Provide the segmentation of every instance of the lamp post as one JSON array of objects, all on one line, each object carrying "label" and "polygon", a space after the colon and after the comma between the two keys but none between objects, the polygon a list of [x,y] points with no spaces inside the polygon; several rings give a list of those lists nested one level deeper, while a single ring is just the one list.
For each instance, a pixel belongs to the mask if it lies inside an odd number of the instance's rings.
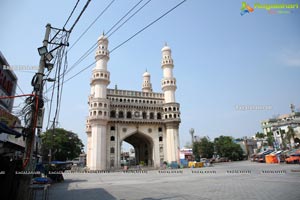
[{"label": "lamp post", "polygon": [[194,140],[194,129],[192,127],[189,131],[191,135],[191,142],[193,146]]},{"label": "lamp post", "polygon": [[[48,42],[50,34],[51,29],[51,25],[47,23],[46,28],[45,36],[44,38],[42,47],[38,48],[38,51],[40,55],[40,59],[38,72],[36,73],[34,81],[32,81],[32,85],[34,89],[34,98],[35,106],[32,106],[30,123],[27,128],[28,132],[27,133],[25,148],[23,166],[23,170],[29,171],[33,171],[35,167],[35,163],[33,159],[33,153],[35,141],[35,137],[38,124],[42,124],[43,118],[43,80],[44,72],[46,65],[46,58]],[[19,200],[27,199],[29,196],[29,185],[32,178],[32,174],[25,174],[20,177],[18,193],[16,199]],[[48,59],[52,58],[47,56]]]}]

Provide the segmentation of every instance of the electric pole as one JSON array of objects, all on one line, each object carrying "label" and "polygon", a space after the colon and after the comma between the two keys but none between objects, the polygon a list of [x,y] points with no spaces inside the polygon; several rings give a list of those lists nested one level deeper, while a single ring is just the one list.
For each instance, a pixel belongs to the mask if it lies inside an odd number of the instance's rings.
[{"label": "electric pole", "polygon": [[[27,134],[25,148],[25,153],[23,162],[23,166],[24,174],[20,174],[20,178],[19,191],[17,197],[18,200],[23,200],[29,198],[29,187],[32,177],[33,173],[26,174],[25,172],[35,172],[35,166],[37,159],[33,160],[33,153],[35,141],[35,137],[36,133],[38,120],[43,121],[43,109],[44,105],[43,100],[43,82],[44,74],[46,63],[46,54],[42,54],[40,58],[39,69],[34,78],[32,82],[32,85],[34,89],[34,103],[31,108],[31,120],[30,125],[27,130]],[[51,29],[51,25],[47,23],[46,27],[46,31],[45,36],[43,42],[43,47],[47,48]]]},{"label": "electric pole", "polygon": [[[34,169],[32,157],[35,138],[35,134],[37,122],[39,120],[43,121],[43,115],[38,117],[42,112],[43,106],[44,108],[43,101],[43,80],[46,62],[45,58],[46,54],[42,54],[40,58],[39,69],[37,74],[36,75],[36,81],[33,86],[34,88],[35,99],[37,110],[33,106],[32,111],[31,126],[32,133],[27,137],[26,144],[26,148],[25,152],[27,153],[29,150],[30,154],[29,159],[27,166],[25,166],[25,169],[31,170],[35,170]],[[47,23],[46,27],[46,31],[45,36],[43,42],[43,47],[47,47],[51,29],[51,25]],[[26,161],[26,157],[24,161],[25,163]]]}]

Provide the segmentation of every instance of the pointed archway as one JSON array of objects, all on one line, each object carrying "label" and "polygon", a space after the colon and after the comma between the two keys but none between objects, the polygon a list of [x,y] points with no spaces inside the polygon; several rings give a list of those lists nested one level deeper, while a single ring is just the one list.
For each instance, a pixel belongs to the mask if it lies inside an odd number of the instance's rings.
[{"label": "pointed archway", "polygon": [[148,136],[140,132],[136,132],[123,139],[123,141],[124,141],[130,144],[134,147],[135,157],[135,164],[137,165],[142,164],[146,166],[153,166],[153,143],[152,139]]}]

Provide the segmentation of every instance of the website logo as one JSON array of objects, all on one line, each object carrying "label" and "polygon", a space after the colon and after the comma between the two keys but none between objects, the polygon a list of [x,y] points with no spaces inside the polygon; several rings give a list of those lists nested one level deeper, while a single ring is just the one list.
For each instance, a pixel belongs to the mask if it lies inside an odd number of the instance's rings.
[{"label": "website logo", "polygon": [[256,10],[259,9],[265,10],[270,14],[290,14],[294,11],[300,7],[298,3],[292,4],[285,3],[277,4],[279,3],[271,4],[264,4],[256,3],[255,2],[254,7],[249,6],[245,1],[243,3],[242,1],[242,6],[240,10],[241,10],[240,12],[241,16],[245,15],[247,13],[253,12],[255,8]]},{"label": "website logo", "polygon": [[253,8],[249,6],[246,2],[242,2],[242,6],[240,10],[242,11],[240,12],[241,16],[242,16],[247,13],[253,12],[255,10]]}]

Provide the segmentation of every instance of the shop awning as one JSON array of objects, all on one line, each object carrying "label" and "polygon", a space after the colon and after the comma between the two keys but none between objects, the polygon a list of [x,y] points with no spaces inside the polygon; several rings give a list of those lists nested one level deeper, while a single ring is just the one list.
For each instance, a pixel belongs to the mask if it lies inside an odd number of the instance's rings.
[{"label": "shop awning", "polygon": [[22,136],[22,134],[10,128],[5,124],[2,122],[0,122],[0,134],[3,133],[9,134],[11,135],[15,135],[16,139],[17,138]]}]

